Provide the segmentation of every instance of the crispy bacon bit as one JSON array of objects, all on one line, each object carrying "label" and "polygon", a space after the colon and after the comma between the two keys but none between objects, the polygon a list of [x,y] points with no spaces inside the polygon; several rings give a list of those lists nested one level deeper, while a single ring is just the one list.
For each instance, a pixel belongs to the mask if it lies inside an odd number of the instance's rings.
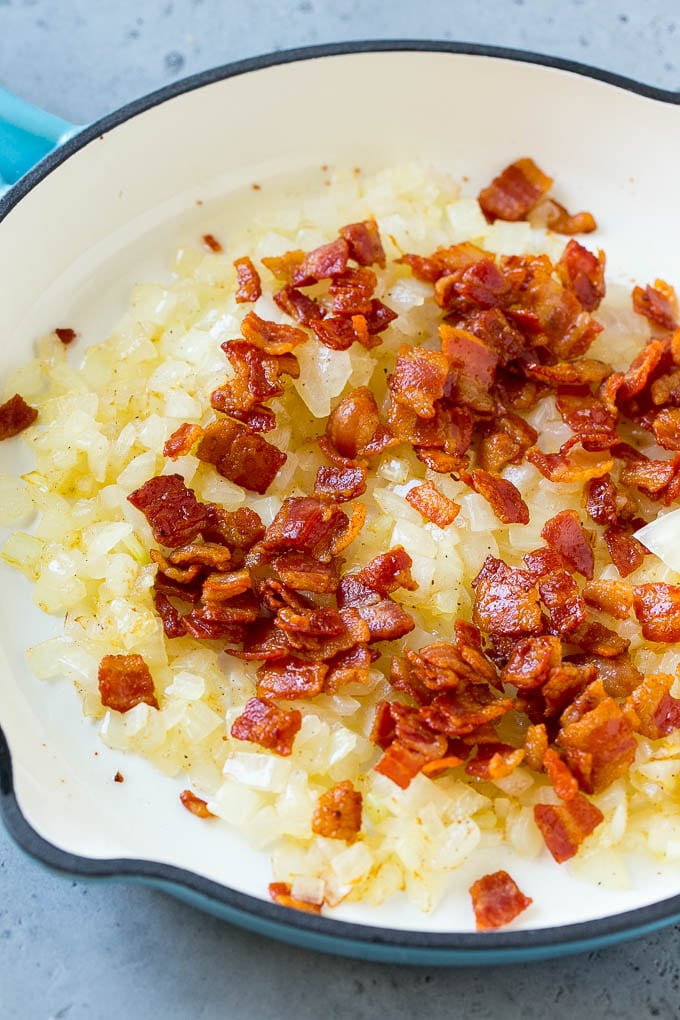
[{"label": "crispy bacon bit", "polygon": [[465,767],[466,773],[480,779],[490,781],[506,778],[520,765],[526,755],[523,748],[515,748],[499,743],[491,742],[479,746],[475,757],[468,762]]},{"label": "crispy bacon bit", "polygon": [[349,349],[354,342],[366,343],[368,339],[368,330],[365,322],[365,318],[361,315],[354,315],[350,318],[344,317],[331,317],[321,320],[309,322],[311,327],[319,341],[331,350],[343,351]]},{"label": "crispy bacon bit", "polygon": [[347,515],[338,507],[315,496],[287,497],[267,530],[261,544],[265,549],[277,553],[291,550],[309,553],[321,562],[326,562],[330,560],[335,539],[346,528],[348,521]]},{"label": "crispy bacon bit", "polygon": [[283,756],[291,755],[294,739],[301,726],[302,716],[298,710],[284,711],[268,700],[257,697],[249,700],[246,704],[243,713],[232,723],[231,736],[237,739],[256,743]]},{"label": "crispy bacon bit", "polygon": [[633,572],[641,565],[647,552],[644,546],[624,527],[613,525],[604,532],[604,539],[609,551],[611,559],[619,571],[620,575],[624,577]]},{"label": "crispy bacon bit", "polygon": [[423,418],[433,418],[436,412],[434,402],[443,396],[448,374],[448,360],[443,354],[403,344],[399,350],[394,371],[388,379],[388,384],[393,400]]},{"label": "crispy bacon bit", "polygon": [[125,782],[125,778],[120,771],[117,771],[113,777],[113,781],[116,783],[121,783]]},{"label": "crispy bacon bit", "polygon": [[467,482],[468,477],[473,488],[489,502],[497,518],[504,524],[528,524],[530,517],[528,507],[516,486],[508,480],[495,476],[484,470],[477,468],[464,478]]},{"label": "crispy bacon bit", "polygon": [[235,571],[210,573],[203,582],[202,597],[205,602],[225,602],[249,590],[252,586],[251,574],[246,568]]},{"label": "crispy bacon bit", "polygon": [[375,767],[376,771],[386,776],[403,789],[407,788],[411,781],[426,763],[444,758],[448,748],[448,739],[442,734],[433,732],[426,722],[420,718],[417,711],[411,710],[406,713],[397,717],[395,727],[396,738],[389,745]]},{"label": "crispy bacon bit", "polygon": [[629,585],[617,581],[601,580],[599,581],[591,581],[585,585],[582,593],[586,603],[617,619],[625,619],[633,606],[633,592]]},{"label": "crispy bacon bit", "polygon": [[238,288],[236,292],[235,299],[237,303],[254,302],[258,300],[262,292],[260,276],[250,258],[245,257],[237,259],[234,263],[234,266],[237,272],[238,282]]},{"label": "crispy bacon bit", "polygon": [[327,661],[329,672],[326,678],[324,688],[329,693],[334,693],[342,687],[348,684],[354,684],[367,685],[370,679],[370,665],[379,654],[372,651],[365,645],[359,644],[347,651],[338,653]]},{"label": "crispy bacon bit", "polygon": [[599,524],[615,524],[617,520],[617,505],[616,490],[609,475],[605,474],[601,477],[590,480],[586,487],[586,509],[590,517]]},{"label": "crispy bacon bit", "polygon": [[544,453],[539,447],[535,446],[527,450],[527,458],[545,477],[554,482],[583,482],[609,474],[614,465],[613,460],[588,459],[583,458],[579,464],[562,452],[554,453]]},{"label": "crispy bacon bit", "polygon": [[557,551],[565,559],[572,569],[580,573],[589,580],[593,578],[594,564],[594,556],[592,546],[592,533],[585,531],[581,525],[578,515],[575,510],[564,510],[548,520],[541,531],[541,535],[551,548]]},{"label": "crispy bacon bit", "polygon": [[669,484],[673,479],[677,471],[677,466],[673,461],[639,459],[641,460],[632,460],[625,464],[621,472],[620,481],[624,484],[635,486],[651,498],[657,497]]},{"label": "crispy bacon bit", "polygon": [[208,819],[216,816],[208,809],[206,801],[200,798],[189,789],[185,789],[180,793],[179,798],[186,810],[198,817],[204,819]]},{"label": "crispy bacon bit", "polygon": [[663,408],[656,416],[652,425],[655,438],[658,444],[663,448],[675,451],[680,450],[680,407]]},{"label": "crispy bacon bit", "polygon": [[208,521],[205,507],[197,501],[193,490],[187,488],[181,475],[174,474],[155,477],[149,480],[127,497],[129,502],[143,513],[150,525],[155,539],[159,544],[169,547],[181,546],[193,541],[207,525]]},{"label": "crispy bacon bit", "polygon": [[500,358],[498,353],[481,338],[465,329],[458,329],[443,321],[439,327],[443,353],[456,376],[456,396],[460,402],[481,411],[489,411],[493,409],[493,399],[489,396],[489,392],[495,380],[496,371]]},{"label": "crispy bacon bit", "polygon": [[297,327],[272,322],[261,318],[254,311],[250,311],[243,320],[241,327],[243,337],[247,342],[260,349],[267,355],[277,356],[288,354],[301,344],[307,342],[308,336],[305,332]]},{"label": "crispy bacon bit", "polygon": [[474,624],[482,630],[505,634],[540,633],[542,622],[538,590],[532,576],[523,570],[511,569],[502,561],[489,555],[473,584],[476,590],[473,617]]},{"label": "crispy bacon bit", "polygon": [[235,511],[228,511],[219,504],[207,503],[205,507],[208,519],[208,525],[203,532],[205,539],[214,542],[222,542],[233,550],[248,550],[261,539],[265,532],[265,528],[258,514],[250,508],[246,507],[239,508]]},{"label": "crispy bacon bit", "polygon": [[282,882],[271,882],[268,887],[271,899],[278,905],[317,915],[321,913],[322,903],[313,903],[292,896],[292,888],[290,884]]},{"label": "crispy bacon bit", "polygon": [[466,687],[459,687],[436,696],[431,703],[420,710],[421,717],[433,731],[452,737],[465,736],[485,724],[501,717],[513,708],[513,699],[497,697],[484,684],[472,684]]},{"label": "crispy bacon bit", "polygon": [[329,467],[323,466],[318,469],[313,493],[320,497],[342,502],[354,499],[366,491],[367,471],[361,467]]},{"label": "crispy bacon bit", "polygon": [[367,455],[374,439],[381,428],[378,410],[374,395],[367,387],[358,387],[339,402],[331,413],[326,426],[326,436],[333,449],[342,457],[350,460]]},{"label": "crispy bacon bit", "polygon": [[494,430],[483,433],[478,446],[478,466],[496,476],[509,463],[520,463],[527,450],[537,441],[538,433],[523,419],[510,412],[494,420],[487,428]]},{"label": "crispy bacon bit", "polygon": [[322,692],[328,666],[322,663],[307,663],[291,657],[272,664],[261,666],[257,671],[258,682],[257,689],[257,697],[290,700],[314,697]]},{"label": "crispy bacon bit", "polygon": [[101,660],[98,671],[98,687],[102,703],[106,707],[118,712],[125,713],[138,704],[143,703],[157,709],[159,707],[155,692],[153,679],[146,663],[140,654],[129,655],[107,655]]},{"label": "crispy bacon bit", "polygon": [[401,588],[412,591],[416,589],[417,585],[411,575],[410,569],[412,565],[411,557],[402,546],[395,546],[386,552],[375,557],[364,566],[356,576],[361,583],[378,592],[382,595],[390,594]]},{"label": "crispy bacon bit", "polygon": [[343,840],[349,843],[354,841],[361,828],[362,804],[362,794],[356,791],[349,779],[336,784],[318,798],[312,820],[312,832],[327,838]]},{"label": "crispy bacon bit", "polygon": [[605,254],[600,249],[597,256],[572,239],[566,246],[561,258],[556,267],[558,273],[564,285],[574,292],[585,310],[590,312],[596,309],[605,295]]},{"label": "crispy bacon bit", "polygon": [[322,311],[314,300],[287,283],[281,290],[273,295],[274,301],[283,311],[300,324],[308,326],[313,321],[321,319],[323,315]]},{"label": "crispy bacon bit", "polygon": [[289,551],[273,558],[272,565],[281,582],[290,589],[297,592],[308,592],[322,594],[336,591],[340,578],[340,562],[333,558],[327,563],[321,563],[312,555],[301,552]]},{"label": "crispy bacon bit", "polygon": [[651,340],[636,357],[624,374],[617,391],[617,401],[627,401],[643,391],[647,385],[651,376],[661,361],[666,351],[666,346],[662,340]]},{"label": "crispy bacon bit", "polygon": [[525,896],[507,872],[503,870],[484,876],[473,883],[469,890],[471,897],[478,931],[493,930],[508,924],[531,905],[533,901],[530,897]]},{"label": "crispy bacon bit", "polygon": [[[674,677],[663,674],[646,676],[632,692],[626,704],[624,712],[632,723],[635,730],[651,740],[661,739],[680,728],[680,700],[673,697],[670,693],[670,689],[674,682]],[[632,708],[632,719],[629,713]]]},{"label": "crispy bacon bit", "polygon": [[501,680],[512,685],[521,690],[531,689],[542,686],[547,680],[551,671],[560,665],[562,657],[561,643],[557,637],[550,635],[524,637],[517,641],[507,662],[501,671]]},{"label": "crispy bacon bit", "polygon": [[487,219],[492,222],[496,219],[515,221],[525,219],[527,215],[537,204],[542,197],[550,188],[553,182],[551,178],[545,175],[530,158],[522,158],[504,169],[501,174],[494,178],[491,184],[480,192],[478,198],[479,204]]},{"label": "crispy bacon bit", "polygon": [[341,227],[339,232],[342,238],[347,242],[349,250],[349,257],[355,260],[360,266],[370,266],[377,263],[381,268],[385,268],[386,258],[376,220],[370,219]]},{"label": "crispy bacon bit", "polygon": [[295,286],[307,286],[327,278],[331,278],[346,271],[349,254],[349,245],[343,237],[323,245],[306,254],[298,267],[294,269],[291,282]]},{"label": "crispy bacon bit", "polygon": [[578,782],[568,767],[553,748],[548,748],[543,757],[543,764],[558,797],[566,801],[572,800],[578,793]]},{"label": "crispy bacon bit", "polygon": [[166,441],[163,448],[163,456],[170,459],[175,460],[179,457],[190,453],[195,443],[202,438],[204,431],[202,427],[196,424],[184,423],[170,435]]},{"label": "crispy bacon bit", "polygon": [[637,285],[633,291],[633,304],[634,310],[662,328],[668,330],[674,330],[678,327],[677,316],[678,312],[677,301],[673,288],[663,281],[657,280],[654,287],[647,285],[644,290]]},{"label": "crispy bacon bit", "polygon": [[582,212],[570,215],[566,208],[552,198],[547,198],[542,208],[545,210],[546,226],[555,232],[564,235],[569,235],[592,232],[597,229],[596,221],[590,212]]},{"label": "crispy bacon bit", "polygon": [[527,729],[524,745],[525,757],[525,761],[529,768],[539,772],[542,770],[544,758],[549,745],[547,731],[544,723],[530,724]]},{"label": "crispy bacon bit", "polygon": [[575,856],[582,842],[604,819],[604,814],[581,793],[560,805],[537,804],[534,808],[534,818],[542,834],[547,847],[557,863],[561,863]]},{"label": "crispy bacon bit", "polygon": [[566,639],[573,632],[584,622],[586,614],[585,603],[571,574],[565,570],[558,570],[541,577],[538,582],[538,588],[542,601],[549,613],[551,626],[556,632]]},{"label": "crispy bacon bit", "polygon": [[427,519],[441,528],[445,527],[453,523],[461,509],[459,505],[441,493],[431,480],[410,489],[405,498],[409,504]]},{"label": "crispy bacon bit", "polygon": [[575,721],[563,726],[558,735],[558,744],[564,751],[566,762],[577,778],[581,788],[590,793],[598,792],[610,785],[617,778],[627,772],[634,759],[637,746],[630,724],[615,701],[607,697]]},{"label": "crispy bacon bit", "polygon": [[70,345],[77,337],[76,331],[71,328],[56,328],[54,331],[60,341],[66,346]]},{"label": "crispy bacon bit", "polygon": [[214,253],[219,253],[223,251],[222,245],[211,233],[207,233],[202,236],[202,241],[205,247],[210,251]]},{"label": "crispy bacon bit", "polygon": [[649,641],[668,642],[680,642],[680,586],[658,582],[638,585],[633,588],[634,608],[636,616],[641,625],[644,638]]},{"label": "crispy bacon bit", "polygon": [[38,416],[37,410],[26,403],[21,395],[16,394],[0,406],[0,440],[14,437],[34,423]]},{"label": "crispy bacon bit", "polygon": [[187,632],[186,627],[179,612],[163,593],[156,591],[154,598],[154,605],[161,619],[166,637],[170,639],[184,636]]},{"label": "crispy bacon bit", "polygon": [[262,262],[276,278],[290,285],[293,281],[293,275],[299,268],[305,258],[305,252],[299,249],[284,253],[283,255],[276,257],[266,257],[261,259]]},{"label": "crispy bacon bit", "polygon": [[252,433],[244,426],[234,421],[223,419],[208,425],[195,453],[199,459],[214,464],[218,472],[227,479],[251,491],[264,494],[287,458],[284,453],[258,435]]}]

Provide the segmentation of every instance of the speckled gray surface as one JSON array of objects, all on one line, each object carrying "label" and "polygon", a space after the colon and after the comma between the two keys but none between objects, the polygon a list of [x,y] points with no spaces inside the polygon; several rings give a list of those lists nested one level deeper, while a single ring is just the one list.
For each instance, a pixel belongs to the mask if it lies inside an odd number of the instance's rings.
[{"label": "speckled gray surface", "polygon": [[[235,1020],[394,1017],[462,1018],[476,1020],[591,1017],[595,1020],[641,1020],[680,1017],[680,928],[676,928],[605,951],[539,964],[490,969],[444,970],[409,969],[336,959],[284,946],[235,930],[153,891],[119,885],[87,885],[52,876],[21,855],[0,830],[0,1020],[111,1020],[162,1017],[166,1020],[227,1017]],[[121,0],[101,6],[94,0],[0,0],[0,84],[75,122],[85,122],[159,85],[209,66],[279,48],[344,39],[398,37],[459,39],[525,48],[588,62],[650,83],[680,89],[680,4],[673,0],[562,0],[561,4],[536,0],[418,0],[294,0],[184,0]]]}]

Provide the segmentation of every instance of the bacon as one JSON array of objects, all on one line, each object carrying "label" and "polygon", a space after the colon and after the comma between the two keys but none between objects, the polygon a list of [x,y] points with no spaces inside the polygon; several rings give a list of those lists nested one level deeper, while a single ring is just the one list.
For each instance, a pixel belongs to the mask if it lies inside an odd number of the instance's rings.
[{"label": "bacon", "polygon": [[[219,543],[209,542],[195,542],[174,549],[168,554],[167,559],[161,557],[169,567],[180,568],[186,566],[206,567],[218,571],[227,571],[231,565],[231,554],[229,549]],[[151,550],[150,556],[155,559],[155,551]],[[167,572],[167,566],[160,567]]]},{"label": "bacon", "polygon": [[279,905],[290,908],[317,915],[321,913],[322,903],[313,903],[292,896],[292,888],[289,883],[279,882],[271,882],[268,887],[269,893],[272,900]]},{"label": "bacon", "polygon": [[495,930],[511,922],[532,904],[532,898],[525,896],[507,872],[502,870],[484,876],[473,883],[469,890],[471,897],[478,931]]},{"label": "bacon", "polygon": [[348,243],[349,257],[362,266],[377,264],[383,269],[386,264],[386,258],[377,223],[372,219],[350,224],[340,228],[339,234]]},{"label": "bacon", "polygon": [[503,634],[517,634],[537,632],[542,629],[542,622],[538,590],[534,581],[526,571],[510,569],[503,561],[488,556],[473,585],[476,589],[472,621],[482,630]]},{"label": "bacon", "polygon": [[443,321],[439,327],[443,355],[456,374],[456,393],[459,401],[481,411],[493,409],[493,399],[489,396],[489,392],[495,380],[496,369],[499,362],[499,355],[475,334],[463,329],[456,328]]},{"label": "bacon", "polygon": [[228,654],[246,661],[261,660],[269,662],[283,659],[291,653],[291,649],[284,632],[275,626],[271,619],[259,619],[248,627],[241,649],[229,649]]},{"label": "bacon", "polygon": [[366,645],[358,645],[344,652],[341,652],[329,659],[327,663],[329,671],[325,683],[325,690],[329,693],[334,693],[343,686],[350,684],[356,684],[367,685],[370,679],[370,667],[377,653],[372,652]]},{"label": "bacon", "polygon": [[412,710],[397,716],[395,720],[395,738],[386,749],[382,757],[376,765],[375,770],[391,779],[395,784],[405,789],[426,763],[444,758],[448,748],[448,740],[443,734],[433,732],[424,720],[420,718],[417,712]]},{"label": "bacon", "polygon": [[443,396],[448,374],[448,360],[443,354],[404,344],[399,348],[397,360],[393,374],[388,377],[388,385],[393,400],[423,418],[433,418],[435,414],[434,402]]},{"label": "bacon", "polygon": [[202,234],[202,241],[205,247],[210,251],[214,253],[219,253],[223,251],[222,245],[211,233]]},{"label": "bacon", "polygon": [[172,604],[166,596],[160,592],[156,591],[154,595],[154,605],[161,619],[166,637],[170,639],[184,636],[187,632],[186,627],[179,612]]},{"label": "bacon", "polygon": [[524,749],[498,743],[492,742],[478,747],[475,757],[466,763],[465,773],[479,779],[490,781],[506,778],[521,764],[525,755]]},{"label": "bacon", "polygon": [[378,555],[364,565],[355,578],[371,589],[383,595],[391,594],[400,588],[404,588],[411,591],[416,590],[417,586],[411,575],[412,559],[402,546],[395,546],[386,552]]},{"label": "bacon", "polygon": [[254,265],[249,257],[243,257],[238,259],[233,263],[237,273],[238,287],[235,296],[236,303],[253,302],[258,300],[262,293],[261,282],[259,274]]},{"label": "bacon", "polygon": [[307,663],[293,657],[288,657],[272,664],[264,665],[257,670],[257,697],[262,698],[293,700],[300,698],[311,698],[321,693],[329,667],[323,663]]},{"label": "bacon", "polygon": [[658,444],[663,448],[675,451],[680,450],[680,407],[672,407],[663,409],[657,414],[653,422],[652,426],[655,438]]},{"label": "bacon", "polygon": [[596,309],[605,295],[606,289],[604,274],[605,266],[605,254],[600,249],[597,256],[574,240],[570,240],[556,266],[557,272],[564,285],[574,292],[584,309],[590,312]]},{"label": "bacon", "polygon": [[[410,649],[404,650],[410,679],[415,679],[419,685],[430,690],[437,691],[456,688],[461,681],[466,680],[474,683],[485,681],[492,684],[497,682],[496,668],[484,655],[476,628],[456,620],[456,631],[453,644],[439,642],[423,647],[417,652]],[[474,637],[470,637],[470,631],[474,633]]]},{"label": "bacon", "polygon": [[323,318],[323,312],[314,300],[289,284],[286,285],[272,297],[279,308],[301,325],[309,326],[311,322]]},{"label": "bacon", "polygon": [[666,674],[647,675],[632,692],[626,703],[624,712],[636,731],[648,738],[654,740],[661,739],[680,728],[680,700],[673,697],[670,693],[670,689],[674,682],[674,677]]},{"label": "bacon", "polygon": [[141,702],[158,710],[159,706],[155,693],[153,678],[145,661],[141,655],[131,654],[129,655],[107,655],[102,658],[98,670],[98,687],[102,705],[120,713],[125,713]]},{"label": "bacon", "polygon": [[184,423],[169,436],[163,447],[163,456],[170,459],[175,460],[179,457],[190,453],[195,443],[202,438],[204,431],[202,427],[196,424]]},{"label": "bacon", "polygon": [[305,255],[299,266],[294,269],[291,282],[295,286],[307,286],[327,278],[332,278],[346,270],[349,253],[349,246],[346,240],[341,237],[332,242],[322,245]]},{"label": "bacon", "polygon": [[200,798],[189,789],[185,789],[180,793],[179,798],[186,810],[198,817],[204,819],[208,819],[216,816],[207,808],[207,803],[204,799]]},{"label": "bacon", "polygon": [[590,517],[599,524],[615,524],[617,520],[617,506],[616,491],[609,475],[605,474],[601,477],[590,480],[586,487],[586,509]]},{"label": "bacon", "polygon": [[239,508],[235,511],[227,511],[222,505],[206,502],[205,507],[209,523],[203,532],[205,539],[216,542],[222,542],[233,550],[248,550],[261,539],[265,532],[265,528],[258,514],[250,508],[246,507]]},{"label": "bacon", "polygon": [[607,697],[575,721],[563,726],[558,735],[558,744],[563,749],[567,765],[576,776],[580,787],[590,793],[596,793],[604,789],[620,776],[626,774],[634,760],[637,746],[630,724],[615,701]]},{"label": "bacon", "polygon": [[495,264],[492,257],[483,256],[466,266],[464,265],[452,272],[448,272],[435,282],[435,299],[438,305],[446,310],[461,313],[476,309],[489,309],[502,304],[508,295],[511,285]]},{"label": "bacon", "polygon": [[591,532],[586,532],[581,525],[578,515],[575,510],[564,510],[549,519],[544,526],[541,532],[541,536],[553,550],[557,551],[565,559],[572,569],[581,574],[589,580],[593,578],[594,564],[594,558],[592,546],[593,536]]},{"label": "bacon", "polygon": [[[526,363],[522,368],[528,377],[542,381],[552,386],[577,387],[601,382],[611,374],[612,370],[608,364],[595,359],[582,358],[574,361],[567,361],[548,364],[532,361]],[[590,395],[577,389],[573,395]],[[572,391],[568,389],[564,395],[571,395]]]},{"label": "bacon", "polygon": [[483,684],[473,684],[465,687],[459,686],[454,690],[450,690],[436,696],[431,703],[420,709],[421,717],[433,731],[443,733],[450,737],[457,737],[469,734],[487,722],[492,722],[513,709],[514,703],[512,698],[497,697]]},{"label": "bacon", "polygon": [[[280,375],[285,374],[295,378],[299,377],[299,364],[294,355],[288,353],[270,354],[254,344],[241,340],[233,340],[222,343],[221,347],[231,364],[235,375],[211,394],[211,406],[235,417],[245,418],[246,412],[272,413],[266,409],[257,404],[283,394],[284,388]],[[268,345],[280,347],[291,346],[284,341]],[[289,330],[294,327],[281,327]]]},{"label": "bacon", "polygon": [[261,318],[254,311],[250,311],[245,317],[241,325],[242,335],[247,342],[263,351],[268,356],[281,356],[289,353],[301,344],[307,342],[309,335],[297,327],[272,322]]},{"label": "bacon", "polygon": [[527,215],[537,204],[542,197],[550,188],[553,182],[551,178],[545,175],[530,158],[522,158],[504,169],[478,196],[479,205],[488,220],[492,222],[496,219],[515,221],[525,219]]},{"label": "bacon", "polygon": [[38,416],[37,410],[26,403],[22,396],[17,393],[0,406],[0,440],[14,437],[34,423]]},{"label": "bacon", "polygon": [[488,426],[495,431],[482,435],[478,447],[478,462],[481,469],[496,475],[509,463],[519,463],[529,448],[537,441],[538,433],[523,419],[509,411],[495,420]]},{"label": "bacon", "polygon": [[550,615],[551,626],[557,633],[566,638],[584,622],[586,613],[585,604],[571,574],[564,570],[560,570],[549,574],[539,579],[538,587],[541,598]]},{"label": "bacon", "polygon": [[631,642],[597,621],[582,625],[570,635],[570,640],[585,651],[606,658],[615,658],[627,651]]},{"label": "bacon", "polygon": [[600,580],[598,581],[591,581],[583,588],[583,596],[586,603],[617,619],[625,619],[633,606],[633,593],[630,586],[618,581]]},{"label": "bacon", "polygon": [[493,475],[482,469],[476,468],[469,474],[461,475],[473,488],[489,502],[497,518],[504,524],[528,524],[530,517],[528,507],[515,485],[508,480]]},{"label": "bacon", "polygon": [[371,346],[368,340],[368,329],[365,318],[361,315],[354,315],[350,318],[342,317],[332,317],[321,320],[314,320],[309,323],[319,341],[331,350],[342,351],[349,349],[355,341]]},{"label": "bacon", "polygon": [[579,464],[562,452],[554,453],[545,453],[535,446],[527,450],[527,458],[545,477],[554,482],[584,482],[607,475],[613,468],[614,464],[613,460],[583,459]]},{"label": "bacon", "polygon": [[569,566],[563,556],[558,551],[548,547],[542,547],[524,555],[523,559],[527,570],[536,581],[552,573],[569,570]]},{"label": "bacon", "polygon": [[244,640],[247,630],[246,624],[238,620],[207,618],[205,614],[208,610],[208,606],[201,609],[196,609],[182,618],[188,634],[196,640],[224,641],[236,644],[240,643]]},{"label": "bacon", "polygon": [[587,389],[559,386],[556,401],[557,408],[566,424],[579,436],[584,444],[590,443],[589,449],[593,449],[592,442],[597,437],[602,437],[600,444],[603,448],[614,445],[619,440],[615,432],[616,418],[598,398],[591,395]]},{"label": "bacon", "polygon": [[335,637],[344,633],[346,628],[343,618],[337,610],[330,608],[319,608],[315,607],[302,609],[285,606],[279,610],[275,624],[285,630],[290,641],[292,635],[302,634],[306,636],[321,637]]},{"label": "bacon", "polygon": [[557,795],[561,800],[570,801],[578,794],[578,782],[568,767],[553,748],[547,748],[543,758],[544,767]]},{"label": "bacon", "polygon": [[299,249],[287,252],[280,256],[274,257],[266,257],[261,259],[262,262],[275,278],[289,285],[293,284],[293,279],[294,273],[298,270],[305,258],[305,252]]},{"label": "bacon", "polygon": [[542,771],[544,758],[549,745],[547,731],[544,723],[539,724],[530,724],[527,729],[525,737],[524,746],[525,756],[524,761],[530,768],[536,771]]},{"label": "bacon", "polygon": [[542,686],[547,680],[552,669],[559,667],[562,659],[561,643],[557,637],[550,635],[523,637],[517,641],[501,673],[501,681],[512,685],[521,690],[533,689]]},{"label": "bacon", "polygon": [[381,426],[376,402],[373,393],[366,387],[358,387],[339,402],[330,415],[326,427],[326,437],[332,448],[342,457],[351,461],[360,456],[364,456],[379,430]]},{"label": "bacon", "polygon": [[552,198],[547,198],[541,208],[545,210],[546,225],[550,230],[563,235],[571,235],[581,233],[590,233],[597,229],[596,221],[590,212],[581,212],[574,214],[569,214],[565,207]]},{"label": "bacon", "polygon": [[678,310],[676,297],[672,287],[662,281],[657,280],[654,287],[647,285],[644,290],[637,285],[633,291],[633,306],[635,311],[663,329],[670,330],[676,329],[678,325],[677,318]]},{"label": "bacon", "polygon": [[661,642],[680,642],[680,586],[657,582],[639,585],[633,587],[634,609],[637,618],[641,625],[643,635],[646,640]]},{"label": "bacon", "polygon": [[643,676],[634,665],[627,652],[613,657],[608,657],[590,654],[574,657],[573,661],[582,664],[589,664],[595,667],[598,678],[602,681],[604,690],[607,695],[614,698],[625,698],[642,682]]},{"label": "bacon", "polygon": [[207,524],[207,516],[205,507],[197,501],[193,490],[187,488],[181,475],[174,474],[155,477],[149,480],[127,497],[129,502],[143,513],[150,525],[155,539],[159,544],[171,547],[181,546],[193,541]]},{"label": "bacon", "polygon": [[281,710],[269,700],[257,697],[251,699],[246,703],[243,713],[232,723],[231,736],[237,739],[256,743],[282,756],[287,756],[291,754],[295,736],[301,727],[302,717],[298,710]]},{"label": "bacon", "polygon": [[60,341],[66,346],[70,345],[78,337],[76,331],[71,328],[65,328],[61,327],[54,330],[54,332]]},{"label": "bacon", "polygon": [[459,505],[441,493],[431,480],[410,489],[406,496],[406,501],[424,517],[439,527],[444,528],[453,523],[461,509]]},{"label": "bacon", "polygon": [[559,805],[537,804],[534,808],[534,818],[548,849],[557,863],[562,863],[575,855],[583,841],[604,819],[603,813],[584,796],[579,793],[574,798]]},{"label": "bacon", "polygon": [[244,426],[234,421],[220,420],[208,425],[196,451],[197,458],[206,462],[214,464],[219,474],[231,481],[251,491],[264,494],[287,458],[285,454],[258,435],[252,433]]},{"label": "bacon", "polygon": [[563,661],[559,666],[551,670],[548,678],[541,691],[544,701],[544,716],[549,717],[559,714],[573,698],[581,693],[585,687],[593,682],[596,676],[596,669],[592,664],[586,663],[581,665],[573,662]]},{"label": "bacon", "polygon": [[621,471],[620,480],[623,484],[632,485],[636,487],[651,498],[656,498],[669,484],[673,479],[677,471],[677,466],[674,461],[654,460],[633,460],[626,464]]},{"label": "bacon", "polygon": [[313,832],[326,838],[343,840],[349,843],[354,841],[361,828],[362,804],[362,794],[355,790],[351,781],[346,780],[336,784],[318,798],[313,815],[311,828]]},{"label": "bacon", "polygon": [[173,581],[165,575],[159,569],[154,579],[154,592],[185,601],[191,603],[196,603],[200,600],[202,584],[199,578],[191,582],[183,584]]},{"label": "bacon", "polygon": [[415,626],[413,619],[401,606],[363,580],[364,571],[357,574],[349,574],[341,578],[337,595],[338,607],[354,607],[369,629],[371,642],[383,640],[394,640],[410,632]]},{"label": "bacon", "polygon": [[629,400],[644,390],[666,351],[666,346],[662,340],[651,340],[637,356],[623,375],[623,379],[617,389],[617,398],[618,402]]},{"label": "bacon", "polygon": [[312,555],[302,552],[291,550],[273,558],[272,565],[278,576],[285,586],[296,591],[302,591],[322,594],[336,591],[340,578],[339,570],[340,562],[333,557],[328,563],[321,563]]},{"label": "bacon", "polygon": [[371,309],[371,299],[377,283],[377,278],[374,272],[367,268],[361,267],[357,269],[348,268],[344,272],[333,277],[328,290],[328,297],[325,304],[330,304],[330,309],[335,315],[350,316],[357,314],[367,314]]},{"label": "bacon", "polygon": [[251,589],[252,585],[250,573],[246,568],[226,573],[210,573],[203,583],[202,597],[205,601],[214,602],[222,602],[227,601]]},{"label": "bacon", "polygon": [[620,575],[624,577],[633,572],[641,565],[647,552],[644,546],[623,527],[616,525],[612,525],[604,532],[604,539],[613,562],[619,571]]},{"label": "bacon", "polygon": [[261,543],[264,549],[277,553],[291,550],[308,553],[321,562],[330,562],[334,541],[348,524],[347,515],[336,505],[325,502],[314,496],[286,497],[274,519],[267,529]]},{"label": "bacon", "polygon": [[314,489],[314,494],[320,497],[342,502],[354,499],[366,491],[367,471],[361,467],[329,467],[323,466],[318,469]]}]

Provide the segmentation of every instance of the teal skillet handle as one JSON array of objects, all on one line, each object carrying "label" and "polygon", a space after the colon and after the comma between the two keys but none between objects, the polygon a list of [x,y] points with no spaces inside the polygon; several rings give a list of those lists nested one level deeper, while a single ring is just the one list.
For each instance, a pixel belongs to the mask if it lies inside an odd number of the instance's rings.
[{"label": "teal skillet handle", "polygon": [[47,154],[77,131],[77,127],[51,114],[0,88],[0,194],[14,183]]}]

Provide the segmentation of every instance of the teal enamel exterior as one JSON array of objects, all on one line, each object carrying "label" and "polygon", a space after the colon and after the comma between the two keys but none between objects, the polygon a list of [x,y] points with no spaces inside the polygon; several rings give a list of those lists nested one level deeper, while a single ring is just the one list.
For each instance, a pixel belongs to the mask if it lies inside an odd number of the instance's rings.
[{"label": "teal enamel exterior", "polygon": [[78,131],[77,127],[51,114],[0,88],[0,189],[14,184],[30,169],[57,146]]}]

